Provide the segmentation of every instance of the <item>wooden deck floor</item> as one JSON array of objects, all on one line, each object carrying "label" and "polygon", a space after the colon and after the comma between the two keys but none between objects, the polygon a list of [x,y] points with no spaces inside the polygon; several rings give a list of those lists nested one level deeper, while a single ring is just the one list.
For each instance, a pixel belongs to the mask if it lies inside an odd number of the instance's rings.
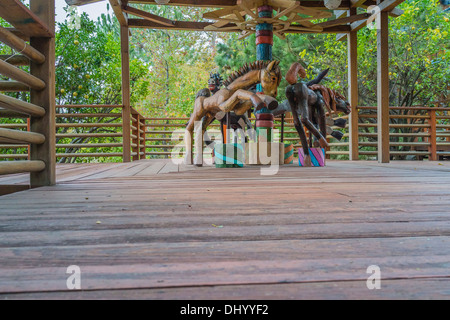
[{"label": "wooden deck floor", "polygon": [[[127,164],[62,165],[58,167],[58,185],[21,192],[0,197],[0,299],[76,299],[426,299],[450,299],[450,163],[424,162],[396,162],[386,165],[370,162],[329,162],[326,168],[303,168],[285,165],[276,176],[261,176],[259,168],[227,169],[178,167],[163,161],[141,161]],[[70,265],[79,265],[81,272],[81,290],[68,290],[66,281],[70,275],[65,272]],[[381,272],[381,290],[369,290],[365,284],[368,278],[367,267],[378,265]],[[23,174],[0,179],[0,184],[23,183],[27,178]]]}]

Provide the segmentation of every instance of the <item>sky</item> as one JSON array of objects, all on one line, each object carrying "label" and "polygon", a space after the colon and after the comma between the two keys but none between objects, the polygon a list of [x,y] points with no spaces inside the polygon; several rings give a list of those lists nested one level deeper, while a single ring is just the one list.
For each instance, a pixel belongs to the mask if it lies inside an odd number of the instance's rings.
[{"label": "sky", "polygon": [[[103,13],[107,13],[107,7],[108,1],[102,1],[104,2],[93,3],[78,7],[78,12],[80,13],[85,12],[90,16],[91,20],[92,20],[96,21],[99,16]],[[56,21],[58,22],[62,22],[65,20],[66,14],[63,8],[67,5],[65,1],[66,0],[56,0]]]}]

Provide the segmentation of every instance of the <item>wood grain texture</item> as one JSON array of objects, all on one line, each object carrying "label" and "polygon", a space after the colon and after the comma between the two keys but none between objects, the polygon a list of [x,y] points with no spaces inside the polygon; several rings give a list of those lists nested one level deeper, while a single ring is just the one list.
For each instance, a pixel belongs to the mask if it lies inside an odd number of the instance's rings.
[{"label": "wood grain texture", "polygon": [[[134,299],[178,299],[185,295],[197,299],[223,299],[229,297],[247,299],[337,299],[448,299],[450,249],[450,193],[447,182],[450,175],[450,164],[433,162],[393,162],[389,164],[362,161],[356,162],[328,161],[325,168],[301,168],[295,165],[284,165],[275,176],[261,176],[259,166],[233,169],[200,168],[175,164],[161,160],[142,160],[131,163],[109,164],[57,165],[57,186],[28,190],[0,197],[1,208],[0,215],[0,299],[103,299],[107,298]],[[68,291],[66,287],[68,265],[79,265],[82,272],[82,291]],[[382,273],[382,290],[367,290],[367,266],[380,265]],[[0,184],[23,183],[25,175],[0,177]]]}]

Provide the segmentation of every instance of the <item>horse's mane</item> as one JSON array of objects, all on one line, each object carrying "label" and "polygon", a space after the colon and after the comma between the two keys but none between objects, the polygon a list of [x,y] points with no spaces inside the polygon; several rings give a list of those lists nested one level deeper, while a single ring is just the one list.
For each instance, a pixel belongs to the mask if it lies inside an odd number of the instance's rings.
[{"label": "horse's mane", "polygon": [[[235,80],[252,71],[265,69],[272,62],[270,61],[265,61],[261,60],[252,63],[248,63],[243,66],[238,70],[232,73],[227,80],[224,81],[223,84],[226,88],[228,86],[235,81]],[[278,66],[277,68],[277,73],[279,73],[279,79],[281,79],[281,72]]]},{"label": "horse's mane", "polygon": [[337,107],[336,100],[339,99],[346,101],[346,98],[336,91],[322,85],[315,84],[308,87],[314,91],[320,91],[321,94],[324,100],[325,105],[331,115],[331,113],[336,113],[337,111]]}]

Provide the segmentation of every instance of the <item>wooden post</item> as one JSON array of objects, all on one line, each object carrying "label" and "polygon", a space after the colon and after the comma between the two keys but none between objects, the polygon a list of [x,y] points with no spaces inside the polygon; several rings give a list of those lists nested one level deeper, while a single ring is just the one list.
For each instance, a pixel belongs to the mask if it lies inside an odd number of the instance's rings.
[{"label": "wooden post", "polygon": [[122,126],[123,134],[123,162],[131,162],[131,127],[130,123],[131,119],[131,113],[130,90],[130,73],[129,50],[129,28],[126,26],[121,26],[121,48],[122,70],[122,101],[123,105],[122,114],[123,128]]},{"label": "wooden post", "polygon": [[[30,68],[30,73],[34,76],[44,81],[46,85],[45,89],[41,90],[36,90],[32,89],[30,96],[31,103],[43,107],[46,113],[43,117],[32,117],[30,121],[30,127],[31,131],[45,136],[45,142],[41,144],[31,144],[30,156],[31,160],[39,160],[45,162],[45,170],[30,173],[30,180],[31,187],[47,186],[56,184],[56,127],[55,84],[55,38],[40,38],[32,37],[30,40],[30,45],[46,57],[45,63],[39,64],[31,61]],[[54,34],[55,28],[55,0],[30,0],[30,9],[47,25],[49,30]]]},{"label": "wooden post", "polygon": [[143,155],[140,155],[140,159],[146,159],[146,136],[145,129],[146,131],[145,122],[145,118],[142,116],[140,116],[139,127],[139,133],[141,129],[143,132],[140,133],[140,137],[143,139],[142,142],[140,142],[141,149],[143,153]]},{"label": "wooden post", "polygon": [[378,136],[378,162],[383,163],[390,163],[390,144],[389,121],[390,118],[389,113],[389,50],[388,46],[389,40],[389,33],[388,26],[389,22],[388,17],[388,12],[383,11],[379,13],[377,28],[377,53],[378,83],[377,88],[378,106],[377,110],[378,114],[378,130],[377,128]]},{"label": "wooden post", "polygon": [[436,110],[430,110],[429,112],[430,120],[429,118],[430,124],[430,135],[429,139],[430,145],[429,150],[431,154],[430,155],[430,161],[438,161],[437,150],[437,127]]},{"label": "wooden post", "polygon": [[134,128],[131,128],[132,136],[135,136],[131,139],[132,145],[133,143],[132,149],[132,153],[135,155],[132,155],[132,160],[135,161],[139,160],[140,142],[139,121],[139,116],[138,114],[134,114],[133,116],[132,114],[132,127]]},{"label": "wooden post", "polygon": [[[349,154],[349,159],[353,161],[359,160],[359,112],[358,105],[359,101],[358,80],[358,69],[357,36],[357,32],[354,31],[349,33],[347,38],[348,44],[348,92],[349,102],[352,108],[349,124],[350,125]],[[356,8],[351,9],[351,14],[356,14]]]}]

